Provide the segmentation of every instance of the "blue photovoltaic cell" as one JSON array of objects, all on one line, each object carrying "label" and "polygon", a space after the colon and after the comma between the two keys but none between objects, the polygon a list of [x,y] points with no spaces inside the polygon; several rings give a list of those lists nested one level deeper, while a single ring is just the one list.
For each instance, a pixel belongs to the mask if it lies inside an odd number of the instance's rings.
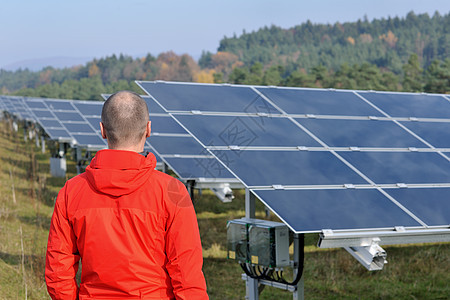
[{"label": "blue photovoltaic cell", "polygon": [[63,127],[59,121],[57,120],[42,119],[38,121],[45,130],[45,128],[54,127],[61,128]]},{"label": "blue photovoltaic cell", "polygon": [[31,109],[48,109],[45,104],[41,101],[35,101],[26,99],[25,102],[27,106]]},{"label": "blue photovoltaic cell", "polygon": [[51,112],[47,110],[48,111],[42,110],[32,110],[32,112],[38,119],[43,118],[50,118],[54,119],[55,117]]},{"label": "blue photovoltaic cell", "polygon": [[423,152],[340,152],[339,154],[354,166],[361,171],[377,184],[410,183],[410,184],[419,183],[450,183],[450,162],[437,153]]},{"label": "blue photovoltaic cell", "polygon": [[423,148],[428,146],[399,126],[392,121],[364,120],[316,119],[296,119],[296,120],[329,146],[332,147],[346,147],[355,146],[359,147],[396,148],[405,148],[412,147]]},{"label": "blue photovoltaic cell", "polygon": [[450,102],[441,96],[434,95],[412,94],[388,93],[362,92],[357,92],[362,96],[392,117],[408,117],[431,118],[450,118]]},{"label": "blue photovoltaic cell", "polygon": [[47,100],[48,99],[44,100],[50,110],[71,110],[73,111],[74,109],[69,100]]},{"label": "blue photovoltaic cell", "polygon": [[145,91],[159,101],[163,101],[166,109],[170,111],[190,111],[194,110],[207,111],[234,112],[259,113],[274,113],[279,114],[279,111],[265,101],[249,87],[226,86],[220,85],[177,84],[161,83],[147,82],[140,82]]},{"label": "blue photovoltaic cell", "polygon": [[254,191],[262,200],[296,231],[303,232],[320,231],[323,229],[346,229],[385,228],[397,226],[422,226],[377,190],[369,190],[347,189],[345,190],[264,190]]},{"label": "blue photovoltaic cell", "polygon": [[51,139],[55,139],[56,140],[60,138],[70,139],[71,137],[69,133],[64,129],[47,129],[45,130],[50,137]]},{"label": "blue photovoltaic cell", "polygon": [[276,105],[289,114],[304,114],[327,115],[358,116],[382,116],[379,112],[361,99],[352,92],[298,89],[278,88],[262,88],[256,88],[270,99]]},{"label": "blue photovoltaic cell", "polygon": [[332,154],[328,152],[290,151],[246,151],[214,150],[213,153],[225,164],[245,183],[250,186],[294,185],[320,185],[367,184],[367,182]]},{"label": "blue photovoltaic cell", "polygon": [[72,123],[63,123],[63,124],[70,133],[83,133],[81,132],[88,133],[94,133],[94,130],[88,124]]},{"label": "blue photovoltaic cell", "polygon": [[175,121],[168,115],[166,116],[151,116],[150,121],[152,122],[151,125],[151,129],[153,133],[166,133],[183,134],[187,134],[187,132]]},{"label": "blue photovoltaic cell", "polygon": [[191,159],[181,158],[165,158],[165,159],[172,169],[183,179],[213,178],[234,178],[234,176],[214,158],[195,158]]},{"label": "blue photovoltaic cell", "polygon": [[36,121],[34,116],[31,113],[25,112],[23,113],[22,114],[22,118],[27,119],[25,120],[29,120]]},{"label": "blue photovoltaic cell", "polygon": [[77,101],[73,101],[73,105],[78,109],[83,116],[101,116],[101,115],[103,104],[102,102],[98,102],[92,101],[92,103],[81,102]]},{"label": "blue photovoltaic cell", "polygon": [[101,122],[101,118],[99,117],[86,117],[87,120],[95,130],[100,131],[100,127],[99,123]]},{"label": "blue photovoltaic cell", "polygon": [[176,118],[190,130],[204,145],[211,146],[224,146],[235,145],[244,147],[249,146],[310,146],[318,147],[322,146],[318,143],[290,120],[285,118],[253,117],[208,116],[196,115],[177,115]]},{"label": "blue photovoltaic cell", "polygon": [[96,135],[85,135],[73,134],[73,136],[76,140],[78,145],[88,146],[87,145],[94,147],[95,146],[102,147],[106,147],[107,145],[105,141],[98,136]]},{"label": "blue photovoltaic cell", "polygon": [[54,113],[59,120],[64,122],[65,121],[84,121],[84,119],[76,112],[66,112],[54,111]]},{"label": "blue photovoltaic cell", "polygon": [[154,135],[147,139],[151,146],[155,148],[156,151],[162,155],[169,154],[178,154],[201,155],[208,155],[204,149],[195,139],[190,136],[182,137],[174,137],[156,136]]},{"label": "blue photovoltaic cell", "polygon": [[450,203],[449,198],[450,192],[450,188],[409,188],[403,189],[386,189],[385,191],[398,201],[409,210],[417,216],[428,225],[432,226],[450,224]]},{"label": "blue photovoltaic cell", "polygon": [[148,109],[150,114],[166,114],[166,113],[151,97],[147,96],[142,96],[143,100],[144,99],[147,104]]},{"label": "blue photovoltaic cell", "polygon": [[450,148],[450,122],[400,122],[405,126],[413,132],[436,148]]}]

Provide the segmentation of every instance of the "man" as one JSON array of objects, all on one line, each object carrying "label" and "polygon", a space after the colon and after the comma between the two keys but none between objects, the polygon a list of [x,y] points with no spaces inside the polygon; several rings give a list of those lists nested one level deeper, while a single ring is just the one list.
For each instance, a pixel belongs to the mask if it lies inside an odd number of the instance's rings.
[{"label": "man", "polygon": [[[139,95],[125,90],[109,96],[102,109],[101,133],[108,143],[108,148],[97,153],[84,173],[69,180],[58,194],[52,219],[47,248],[45,277],[48,291],[53,299],[207,299],[205,280],[202,271],[202,251],[197,221],[192,203],[184,186],[179,180],[155,170],[156,160],[153,154],[142,154],[146,138],[150,136],[151,124],[146,103]],[[81,283],[79,288],[75,278],[80,257],[82,261]]]}]

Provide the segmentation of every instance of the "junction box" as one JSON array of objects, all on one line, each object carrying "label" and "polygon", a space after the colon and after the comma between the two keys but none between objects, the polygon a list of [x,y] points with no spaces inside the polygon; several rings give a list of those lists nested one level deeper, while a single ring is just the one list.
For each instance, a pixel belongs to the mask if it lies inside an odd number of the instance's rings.
[{"label": "junction box", "polygon": [[282,223],[256,219],[244,218],[227,221],[227,244],[228,258],[236,260],[242,263],[250,263],[254,265],[259,265],[269,267],[284,267],[289,265],[289,230],[287,226]]}]

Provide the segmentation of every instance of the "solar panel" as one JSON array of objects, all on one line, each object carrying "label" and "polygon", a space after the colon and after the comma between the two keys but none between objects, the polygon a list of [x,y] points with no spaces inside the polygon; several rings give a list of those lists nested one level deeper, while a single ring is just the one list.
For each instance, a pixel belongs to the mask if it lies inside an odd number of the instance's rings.
[{"label": "solar panel", "polygon": [[382,114],[368,104],[363,102],[356,94],[351,91],[335,91],[315,89],[275,88],[260,87],[256,89],[267,97],[276,105],[289,114],[302,114],[325,115],[360,116],[382,116]]},{"label": "solar panel", "polygon": [[67,130],[60,121],[52,112],[47,106],[42,98],[24,98],[24,102],[30,111],[34,118],[48,135],[50,139],[59,141],[64,142],[70,143],[74,142],[73,138]]},{"label": "solar panel", "polygon": [[295,228],[300,229],[305,232],[312,231],[317,231],[317,223],[324,229],[328,229],[339,230],[353,228],[386,228],[398,226],[419,226],[420,224],[410,217],[401,209],[377,190],[373,189],[357,189],[353,190],[343,189],[335,189],[319,190],[259,190],[254,192],[269,205],[274,210],[279,213],[280,217],[289,224],[294,224]]},{"label": "solar panel", "polygon": [[196,141],[192,137],[188,136],[176,136],[178,137],[171,136],[167,136],[157,135],[153,134],[148,140],[148,141],[153,148],[157,150],[157,152],[164,156],[169,155],[205,155],[203,147]]},{"label": "solar panel", "polygon": [[423,152],[343,152],[339,154],[364,174],[373,181],[378,184],[400,183],[411,184],[427,184],[432,183],[441,184],[450,183],[450,165],[449,161],[437,153]]},{"label": "solar panel", "polygon": [[242,87],[218,85],[195,85],[187,83],[173,84],[169,83],[147,82],[139,82],[144,90],[149,91],[151,97],[158,99],[162,96],[167,100],[165,108],[169,111],[183,111],[236,112],[258,112],[258,108],[262,113],[275,112],[279,112],[274,107],[263,100],[260,95],[248,87]]},{"label": "solar panel", "polygon": [[100,102],[88,101],[89,102],[83,101],[73,101],[72,103],[74,107],[76,107],[81,114],[86,117],[91,116],[101,116],[102,108],[104,103]]},{"label": "solar panel", "polygon": [[419,136],[421,138],[436,148],[450,148],[450,122],[401,122],[402,126],[403,125]]},{"label": "solar panel", "polygon": [[326,143],[329,147],[363,147],[386,148],[428,147],[426,145],[392,121],[373,120],[325,119],[297,119],[295,120],[320,139]]},{"label": "solar panel", "polygon": [[50,112],[59,120],[62,125],[70,134],[73,139],[76,146],[89,149],[90,150],[99,150],[107,147],[106,143],[101,136],[98,123],[93,125],[78,108],[82,108],[87,115],[92,115],[97,113],[101,108],[103,103],[99,102],[55,99],[43,99]]},{"label": "solar panel", "polygon": [[1,96],[0,101],[2,104],[2,108],[0,108],[2,110],[4,110],[21,120],[34,121],[34,117],[24,102],[23,97],[13,96]]},{"label": "solar panel", "polygon": [[228,116],[219,115],[215,116],[189,115],[180,115],[176,117],[180,122],[188,127],[190,131],[206,145],[213,146],[226,146],[230,145],[245,146],[283,146],[287,147],[292,146],[294,147],[299,146],[319,147],[321,145],[290,120],[286,118],[270,117],[262,119],[258,117]]},{"label": "solar panel", "polygon": [[88,124],[84,123],[64,123],[64,128],[65,126],[67,130],[72,133],[90,133],[95,134],[95,132],[92,127]]},{"label": "solar panel", "polygon": [[360,95],[375,105],[380,109],[392,117],[404,117],[411,118],[409,117],[424,118],[450,118],[450,103],[446,98],[441,95],[415,94],[405,93],[372,92],[359,92]]},{"label": "solar panel", "polygon": [[70,101],[65,101],[55,100],[45,99],[44,101],[50,110],[68,110],[73,111],[74,109]]},{"label": "solar panel", "polygon": [[450,123],[450,102],[441,95],[407,94],[315,89],[152,82],[137,82],[150,97],[202,144],[204,153],[208,153],[216,157],[223,167],[242,181],[244,185],[275,213],[296,233],[319,232],[325,229],[340,230],[383,229],[400,226],[426,228],[430,226],[448,226],[450,217],[449,209],[450,183],[450,151],[447,140],[439,140],[440,136],[447,136]]},{"label": "solar panel", "polygon": [[450,192],[450,188],[418,188],[386,189],[385,191],[396,199],[401,204],[409,209],[422,220],[431,226],[436,226],[444,224],[450,224],[450,201],[447,200]]},{"label": "solar panel", "polygon": [[83,117],[77,112],[65,112],[55,111],[53,112],[58,119],[62,121],[71,121],[80,122],[84,121]]},{"label": "solar panel", "polygon": [[275,185],[328,185],[363,184],[367,182],[328,151],[303,151],[299,150],[295,151],[269,150],[243,150],[213,150],[212,152],[248,186],[262,186],[271,187]]}]

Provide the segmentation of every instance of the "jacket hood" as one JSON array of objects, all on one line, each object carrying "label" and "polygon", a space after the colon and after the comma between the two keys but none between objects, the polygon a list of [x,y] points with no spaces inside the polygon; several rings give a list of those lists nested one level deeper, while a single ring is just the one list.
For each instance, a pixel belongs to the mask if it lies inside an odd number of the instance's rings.
[{"label": "jacket hood", "polygon": [[156,157],[150,152],[146,157],[138,153],[131,151],[106,149],[98,151],[87,168],[85,173],[90,184],[95,190],[101,193],[113,196],[120,196],[130,194],[144,184],[153,174],[156,164]]}]

